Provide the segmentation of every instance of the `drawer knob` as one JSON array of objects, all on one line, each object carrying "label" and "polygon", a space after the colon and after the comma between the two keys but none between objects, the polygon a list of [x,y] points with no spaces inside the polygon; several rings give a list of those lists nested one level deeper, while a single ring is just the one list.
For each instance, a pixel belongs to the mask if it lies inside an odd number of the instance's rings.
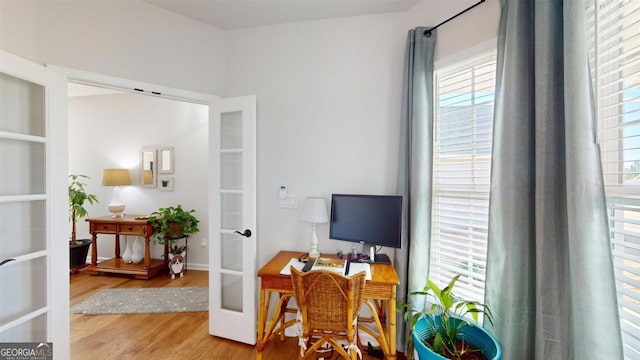
[{"label": "drawer knob", "polygon": [[128,228],[129,232],[130,231],[134,229],[131,227]]}]

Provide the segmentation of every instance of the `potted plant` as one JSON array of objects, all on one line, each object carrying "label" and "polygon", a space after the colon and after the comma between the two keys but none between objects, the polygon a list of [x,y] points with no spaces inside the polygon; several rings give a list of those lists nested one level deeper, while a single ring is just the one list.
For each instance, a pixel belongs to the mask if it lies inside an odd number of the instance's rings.
[{"label": "potted plant", "polygon": [[85,207],[85,203],[91,204],[98,203],[96,195],[87,193],[85,189],[86,184],[81,180],[90,178],[85,175],[69,175],[70,181],[68,188],[69,210],[69,220],[72,224],[71,238],[69,242],[70,248],[70,269],[77,270],[85,265],[89,247],[91,243],[91,239],[82,239],[78,240],[76,237],[76,226],[77,220],[85,217],[88,213]]},{"label": "potted plant", "polygon": [[[455,296],[452,291],[454,286],[460,275],[456,275],[442,290],[432,281],[427,278],[427,283],[421,291],[410,292],[410,295],[433,295],[435,302],[430,306],[425,305],[424,309],[415,309],[409,304],[402,304],[398,306],[398,311],[405,311],[404,317],[410,324],[410,333],[406,345],[407,358],[412,359],[414,347],[418,354],[418,358],[422,360],[429,359],[482,360],[502,360],[502,351],[499,343],[491,334],[478,324],[478,314],[484,314],[486,320],[493,324],[492,314],[488,306],[478,302],[461,299]],[[472,322],[467,316],[471,316]]]},{"label": "potted plant", "polygon": [[182,208],[180,204],[175,207],[160,208],[156,211],[150,214],[149,221],[154,230],[155,239],[154,242],[158,244],[168,245],[170,253],[176,255],[180,254],[187,250],[186,241],[184,245],[177,245],[176,242],[178,239],[187,238],[191,235],[199,231],[198,226],[199,220],[192,214],[196,212],[194,209],[187,211]]}]

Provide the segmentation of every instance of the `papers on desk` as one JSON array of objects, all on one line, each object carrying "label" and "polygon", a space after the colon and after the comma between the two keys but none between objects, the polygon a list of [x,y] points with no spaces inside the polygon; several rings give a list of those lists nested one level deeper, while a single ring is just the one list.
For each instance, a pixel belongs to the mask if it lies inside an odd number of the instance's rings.
[{"label": "papers on desk", "polygon": [[[318,258],[311,269],[312,270],[325,270],[334,271],[344,275],[346,264],[346,260],[338,260],[323,258]],[[371,275],[370,264],[366,263],[350,263],[349,275],[352,275],[362,271],[366,271],[366,280],[371,280]],[[300,261],[296,258],[292,258],[283,268],[280,272],[281,275],[291,275],[290,268],[292,266],[298,270],[302,271],[305,263]]]},{"label": "papers on desk", "polygon": [[371,272],[371,268],[369,263],[358,263],[352,262],[350,265],[349,275],[351,275],[364,271],[366,272],[366,280],[371,280],[372,278]]}]

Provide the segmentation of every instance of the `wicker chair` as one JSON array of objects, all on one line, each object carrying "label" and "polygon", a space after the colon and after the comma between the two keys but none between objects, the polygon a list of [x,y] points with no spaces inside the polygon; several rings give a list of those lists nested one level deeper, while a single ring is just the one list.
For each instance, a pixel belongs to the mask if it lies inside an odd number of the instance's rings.
[{"label": "wicker chair", "polygon": [[[357,325],[356,320],[363,301],[363,292],[365,284],[365,273],[361,272],[347,277],[331,271],[317,270],[302,273],[291,266],[291,276],[295,299],[299,309],[298,315],[301,325],[299,331],[300,359],[306,358],[311,354],[315,355],[316,350],[327,343],[344,358],[356,360],[361,353],[356,343]],[[347,343],[347,352],[343,348],[337,339],[344,339]]]}]

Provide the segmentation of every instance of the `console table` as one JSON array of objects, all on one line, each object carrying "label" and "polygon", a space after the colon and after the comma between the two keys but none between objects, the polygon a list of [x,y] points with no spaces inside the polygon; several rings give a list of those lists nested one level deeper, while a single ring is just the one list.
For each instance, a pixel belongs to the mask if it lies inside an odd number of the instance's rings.
[{"label": "console table", "polygon": [[[153,233],[153,228],[147,219],[135,219],[142,216],[136,215],[127,215],[122,218],[116,218],[108,216],[85,219],[89,222],[90,232],[92,238],[91,265],[88,266],[88,272],[92,275],[100,275],[104,273],[115,273],[132,275],[137,279],[148,279],[154,276],[159,272],[168,269],[165,260],[155,259],[150,259],[150,238]],[[121,259],[119,235],[131,235],[144,237],[145,241],[145,252],[143,262],[139,264],[127,263]],[[115,235],[115,257],[104,261],[98,262],[97,244],[98,234],[104,234]],[[166,244],[164,250],[164,258],[167,259],[168,247]]]}]

